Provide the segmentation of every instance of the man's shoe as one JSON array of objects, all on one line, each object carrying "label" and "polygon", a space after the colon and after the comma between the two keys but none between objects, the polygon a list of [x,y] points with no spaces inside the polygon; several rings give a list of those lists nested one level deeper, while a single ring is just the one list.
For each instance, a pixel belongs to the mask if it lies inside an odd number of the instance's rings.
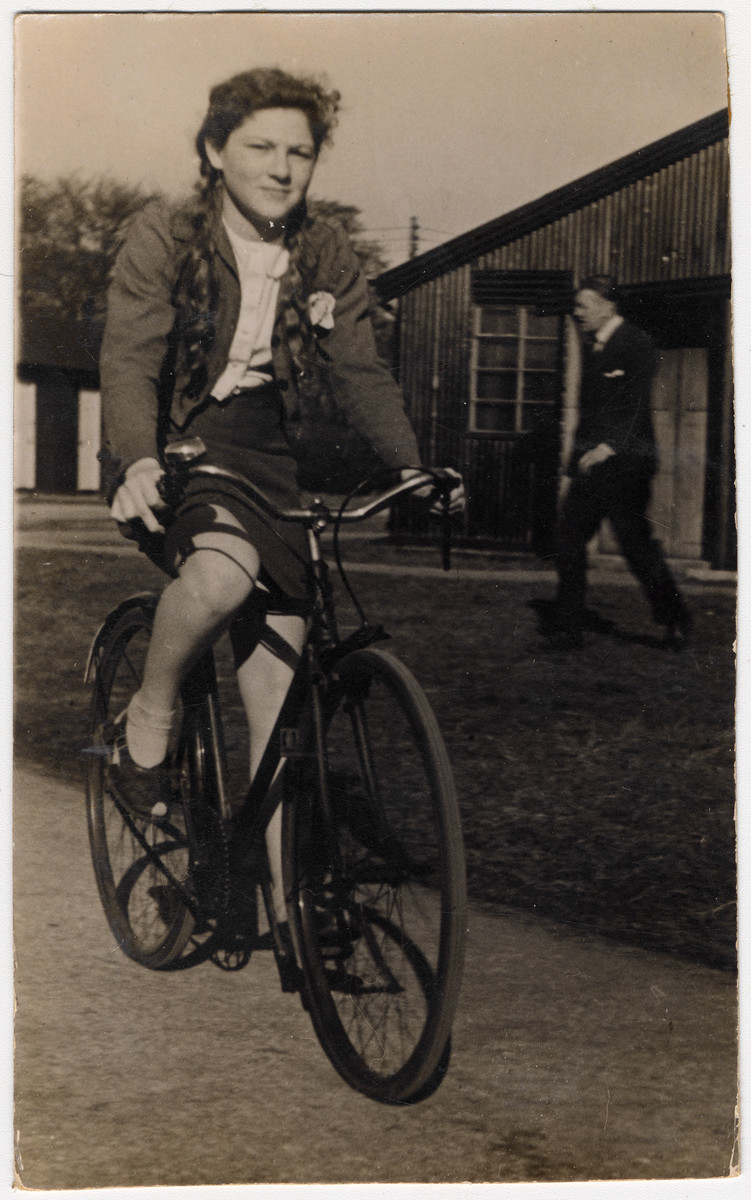
[{"label": "man's shoe", "polygon": [[158,823],[167,819],[172,792],[169,774],[164,763],[151,768],[144,768],[134,762],[127,747],[124,723],[117,727],[113,742],[109,774],[110,783],[120,801],[134,819]]},{"label": "man's shoe", "polygon": [[542,655],[573,652],[581,649],[585,643],[580,631],[560,630],[552,633],[538,642],[526,647],[527,652],[533,655],[538,654]]},{"label": "man's shoe", "polygon": [[691,634],[691,620],[687,612],[668,621],[666,625],[664,644],[667,648],[677,651],[681,651],[689,645]]}]

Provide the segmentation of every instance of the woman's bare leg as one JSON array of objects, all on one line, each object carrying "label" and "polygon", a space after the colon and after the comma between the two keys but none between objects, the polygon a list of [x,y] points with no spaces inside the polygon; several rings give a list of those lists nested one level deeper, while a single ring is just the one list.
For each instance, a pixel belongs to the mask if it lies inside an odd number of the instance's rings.
[{"label": "woman's bare leg", "polygon": [[[175,707],[181,683],[190,667],[211,644],[231,616],[251,592],[260,564],[257,550],[243,537],[210,531],[193,535],[195,550],[181,566],[179,576],[166,587],[158,603],[141,688],[129,712],[127,732],[129,750],[135,762],[146,767],[157,765],[165,756],[169,736],[169,717]],[[239,522],[227,510],[216,508],[216,520],[240,528]]]}]

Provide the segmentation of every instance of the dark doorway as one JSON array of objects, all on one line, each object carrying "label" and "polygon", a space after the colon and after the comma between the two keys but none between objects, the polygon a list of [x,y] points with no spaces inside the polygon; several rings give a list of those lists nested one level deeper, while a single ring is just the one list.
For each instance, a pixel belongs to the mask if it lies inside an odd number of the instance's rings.
[{"label": "dark doorway", "polygon": [[50,372],[37,381],[37,435],[36,458],[36,487],[38,491],[67,493],[76,491],[78,447],[78,388],[64,372]]}]

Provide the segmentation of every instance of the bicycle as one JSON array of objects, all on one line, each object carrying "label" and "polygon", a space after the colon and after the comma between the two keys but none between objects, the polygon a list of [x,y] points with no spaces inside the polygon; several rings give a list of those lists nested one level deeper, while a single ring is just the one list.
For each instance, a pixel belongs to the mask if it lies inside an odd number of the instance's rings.
[{"label": "bicycle", "polygon": [[[444,566],[448,567],[449,477],[425,470],[351,509],[352,493],[335,513],[319,498],[307,509],[280,511],[242,475],[203,463],[200,439],[189,439],[166,449],[165,495],[173,500],[192,475],[220,477],[259,512],[304,525],[309,539],[312,612],[303,655],[258,771],[239,807],[229,798],[215,654],[207,653],[182,684],[180,716],[170,748],[171,802],[166,820],[156,823],[133,817],[109,782],[113,724],[138,686],[158,597],[151,592],[130,596],[109,613],[93,640],[85,675],[93,683],[87,780],[87,818],[94,870],[103,908],[115,938],[126,955],[151,969],[175,969],[209,957],[229,971],[245,966],[254,949],[273,949],[283,991],[300,993],[322,1047],[336,1070],[352,1087],[383,1103],[411,1103],[435,1091],[447,1069],[463,961],[466,885],[461,826],[451,765],[430,704],[413,675],[397,658],[374,645],[388,636],[381,627],[370,625],[349,584],[338,549],[339,526],[371,517],[401,496],[432,484],[444,498]],[[281,762],[283,869],[288,925],[278,920],[272,901],[264,832],[278,802],[268,790]],[[331,579],[321,546],[321,533],[332,524],[336,564],[359,614],[360,626],[343,638],[339,633]],[[269,929],[259,934],[257,891],[261,890]]]}]

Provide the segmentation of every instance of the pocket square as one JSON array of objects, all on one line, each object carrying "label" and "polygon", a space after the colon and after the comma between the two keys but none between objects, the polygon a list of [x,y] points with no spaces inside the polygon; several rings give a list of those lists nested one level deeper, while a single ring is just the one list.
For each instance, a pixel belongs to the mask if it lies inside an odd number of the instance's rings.
[{"label": "pocket square", "polygon": [[625,375],[625,371],[621,369],[616,369],[612,371],[604,372],[602,377],[612,379],[626,376]]}]

